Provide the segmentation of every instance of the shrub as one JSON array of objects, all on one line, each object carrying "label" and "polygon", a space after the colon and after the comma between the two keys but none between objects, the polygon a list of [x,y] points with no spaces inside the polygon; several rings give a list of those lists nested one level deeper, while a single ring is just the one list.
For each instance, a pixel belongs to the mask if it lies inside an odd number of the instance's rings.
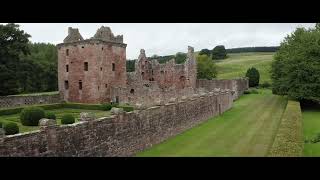
[{"label": "shrub", "polygon": [[268,82],[265,82],[261,84],[260,87],[263,88],[268,88],[272,85]]},{"label": "shrub", "polygon": [[112,109],[112,105],[110,103],[106,103],[101,105],[102,106],[102,110],[107,111],[111,110]]},{"label": "shrub", "polygon": [[259,85],[259,81],[260,77],[259,71],[256,68],[252,67],[253,68],[249,68],[246,73],[246,77],[250,78],[249,79],[249,87],[255,87]]},{"label": "shrub", "polygon": [[248,89],[250,90],[246,90],[245,89],[244,94],[259,94],[259,91],[256,89]]},{"label": "shrub", "polygon": [[37,126],[39,122],[39,120],[45,117],[45,112],[42,108],[38,107],[30,107],[23,109],[20,115],[20,120],[22,124],[22,125],[27,126]]},{"label": "shrub", "polygon": [[56,117],[54,113],[50,112],[46,112],[45,118],[46,117],[48,119],[52,119],[56,120]]},{"label": "shrub", "polygon": [[61,120],[61,124],[73,124],[75,121],[75,117],[71,114],[67,114],[63,115]]},{"label": "shrub", "polygon": [[102,110],[102,108],[101,104],[89,104],[73,103],[66,103],[61,105],[63,106],[61,107],[66,108],[80,109],[93,110]]},{"label": "shrub", "polygon": [[11,135],[19,133],[19,128],[17,124],[18,123],[9,122],[11,123],[6,123],[4,126],[5,134],[7,135]]}]

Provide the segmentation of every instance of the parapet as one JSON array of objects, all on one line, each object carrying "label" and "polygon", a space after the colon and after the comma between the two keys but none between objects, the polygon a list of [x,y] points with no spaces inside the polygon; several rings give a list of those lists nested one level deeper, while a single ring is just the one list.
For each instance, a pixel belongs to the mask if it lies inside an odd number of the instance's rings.
[{"label": "parapet", "polygon": [[84,40],[79,31],[79,29],[70,27],[68,29],[68,35],[64,40],[63,42],[66,43],[68,43],[80,41]]},{"label": "parapet", "polygon": [[99,28],[96,33],[91,39],[97,39],[109,42],[112,42],[123,43],[123,35],[114,36],[114,35],[111,30],[110,27],[105,27],[103,26]]}]

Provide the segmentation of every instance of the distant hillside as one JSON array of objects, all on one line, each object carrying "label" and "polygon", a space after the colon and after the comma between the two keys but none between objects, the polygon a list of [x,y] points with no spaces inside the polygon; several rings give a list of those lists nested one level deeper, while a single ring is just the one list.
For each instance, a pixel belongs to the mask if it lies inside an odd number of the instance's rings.
[{"label": "distant hillside", "polygon": [[264,46],[262,47],[246,47],[236,48],[226,49],[227,53],[235,53],[252,52],[276,52],[279,48],[279,46],[272,46],[266,47],[268,46]]}]

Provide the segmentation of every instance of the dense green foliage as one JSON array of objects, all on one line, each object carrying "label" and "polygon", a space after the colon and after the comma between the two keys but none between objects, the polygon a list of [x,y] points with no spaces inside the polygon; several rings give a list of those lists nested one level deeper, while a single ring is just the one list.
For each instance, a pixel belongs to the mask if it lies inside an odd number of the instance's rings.
[{"label": "dense green foliage", "polygon": [[135,70],[135,61],[137,60],[127,60],[126,63],[126,71],[129,72],[134,72]]},{"label": "dense green foliage", "polygon": [[271,46],[269,47],[247,47],[235,48],[231,48],[226,50],[228,54],[229,53],[236,53],[253,52],[277,52],[275,51],[279,50],[279,46]]},{"label": "dense green foliage", "polygon": [[125,111],[128,112],[134,111],[134,107],[133,106],[125,105],[120,105],[116,107],[121,108]]},{"label": "dense green foliage", "polygon": [[285,38],[281,44],[280,48],[277,52],[275,56],[275,60],[272,64],[272,69],[273,91],[276,94],[283,95],[287,95],[292,98],[299,100],[303,100],[320,101],[320,28],[318,24],[315,28],[306,29],[304,28],[298,28],[290,35]]},{"label": "dense green foliage", "polygon": [[302,109],[303,124],[303,128],[304,132],[303,131],[305,141],[304,148],[304,155],[307,156],[315,156],[319,157],[320,155],[320,144],[319,140],[320,128],[320,120],[319,122],[320,116],[320,104],[307,107],[301,103]]},{"label": "dense green foliage", "polygon": [[267,88],[271,87],[271,84],[268,82],[262,82],[264,83],[260,84],[260,87],[263,88]]},{"label": "dense green foliage", "polygon": [[19,92],[19,83],[22,82],[17,73],[21,69],[19,66],[21,61],[20,56],[22,54],[26,55],[30,53],[28,44],[30,35],[19,29],[19,26],[15,24],[11,24],[1,25],[0,23],[0,83],[0,96],[8,95],[11,94],[15,94]]},{"label": "dense green foliage", "polygon": [[28,39],[30,35],[19,29],[19,25],[13,24],[8,24],[4,25],[0,25],[0,83],[0,96],[10,95],[14,94],[47,91],[53,91],[57,90],[57,51],[55,45],[40,43],[30,43]]},{"label": "dense green foliage", "polygon": [[222,45],[218,45],[220,46],[216,46],[215,49],[214,47],[211,53],[212,55],[212,59],[215,60],[223,59],[227,58],[227,52],[224,46]]},{"label": "dense green foliage", "polygon": [[210,80],[217,77],[217,66],[215,64],[208,56],[204,55],[198,55],[197,58],[197,78],[200,79],[206,79]]},{"label": "dense green foliage", "polygon": [[61,120],[61,124],[73,124],[75,121],[75,117],[71,114],[66,114],[62,116]]},{"label": "dense green foliage", "polygon": [[211,51],[208,49],[202,49],[199,53],[199,55],[207,55],[209,58],[211,55]]},{"label": "dense green foliage", "polygon": [[29,126],[38,126],[39,122],[39,120],[45,117],[45,112],[42,108],[38,107],[28,107],[23,109],[20,115],[20,120],[22,125]]},{"label": "dense green foliage", "polygon": [[56,120],[56,117],[54,113],[50,112],[46,112],[45,114],[45,118],[49,119],[53,119]]},{"label": "dense green foliage", "polygon": [[301,112],[300,103],[296,101],[291,101],[289,100],[285,111],[282,117],[280,125],[270,152],[269,156],[281,156],[285,157],[292,156],[302,156],[304,144],[303,137],[303,133],[302,116]]},{"label": "dense green foliage", "polygon": [[254,67],[250,68],[247,70],[246,77],[250,78],[249,79],[249,87],[255,87],[259,85],[260,75],[259,71],[255,68]]},{"label": "dense green foliage", "polygon": [[5,124],[4,124],[3,128],[5,131],[5,135],[11,135],[19,133],[19,128],[17,124],[18,123],[10,122]]}]

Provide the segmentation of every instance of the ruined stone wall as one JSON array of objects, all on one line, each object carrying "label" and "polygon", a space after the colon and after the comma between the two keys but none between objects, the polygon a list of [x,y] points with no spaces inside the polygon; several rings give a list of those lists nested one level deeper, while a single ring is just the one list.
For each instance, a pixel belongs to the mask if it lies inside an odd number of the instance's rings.
[{"label": "ruined stone wall", "polygon": [[232,104],[232,96],[230,91],[217,91],[199,95],[180,101],[127,113],[123,112],[109,117],[88,121],[84,121],[70,125],[40,127],[40,131],[30,133],[6,136],[0,136],[0,156],[131,156],[138,152],[151,147],[196,125],[222,113],[231,108]]},{"label": "ruined stone wall", "polygon": [[21,96],[4,96],[0,97],[0,108],[7,108],[23,106],[30,105],[41,104],[45,104],[60,103],[62,99],[61,100],[60,95],[56,94],[58,95],[47,95]]},{"label": "ruined stone wall", "polygon": [[198,79],[197,82],[197,88],[202,88],[208,91],[211,91],[215,89],[215,88],[226,89],[231,89],[229,90],[233,91],[233,99],[235,100],[239,98],[244,92],[246,90],[249,88],[249,83],[247,78],[237,78],[239,79],[221,80],[210,80]]}]

